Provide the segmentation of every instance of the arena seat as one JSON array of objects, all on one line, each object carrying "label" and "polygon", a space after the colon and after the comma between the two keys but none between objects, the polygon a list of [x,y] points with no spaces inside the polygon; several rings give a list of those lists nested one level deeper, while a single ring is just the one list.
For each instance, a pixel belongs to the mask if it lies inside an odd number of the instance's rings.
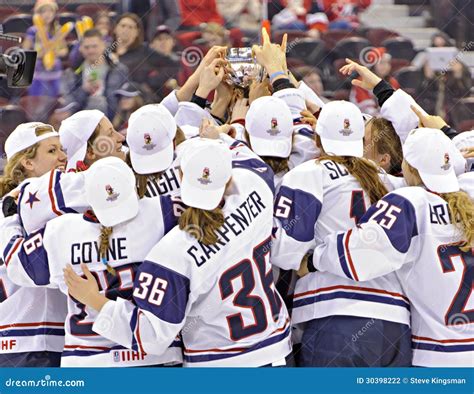
[{"label": "arena seat", "polygon": [[20,98],[19,103],[21,107],[24,111],[29,121],[34,121],[47,122],[50,116],[56,108],[58,104],[57,98],[46,96],[25,96]]},{"label": "arena seat", "polygon": [[382,46],[386,48],[388,53],[394,58],[405,59],[411,61],[416,53],[412,41],[408,39],[401,37],[395,38],[390,38],[382,42]]},{"label": "arena seat", "polygon": [[2,24],[4,33],[25,33],[28,28],[33,25],[32,18],[32,14],[14,14],[5,19]]}]

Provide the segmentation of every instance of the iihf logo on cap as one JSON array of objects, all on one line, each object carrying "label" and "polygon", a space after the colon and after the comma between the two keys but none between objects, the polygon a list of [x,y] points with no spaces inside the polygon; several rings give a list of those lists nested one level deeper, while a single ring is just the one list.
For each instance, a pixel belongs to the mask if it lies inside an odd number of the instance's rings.
[{"label": "iihf logo on cap", "polygon": [[450,161],[450,157],[448,153],[445,153],[444,158],[444,163],[441,167],[442,169],[446,171],[450,169],[451,167]]},{"label": "iihf logo on cap", "polygon": [[213,182],[209,179],[210,175],[210,171],[208,167],[205,167],[203,170],[202,175],[198,180],[201,184],[206,185]]},{"label": "iihf logo on cap", "polygon": [[108,196],[105,200],[111,202],[116,200],[119,197],[120,193],[115,193],[113,187],[110,185],[106,185],[105,188],[106,192],[107,192]]},{"label": "iihf logo on cap", "polygon": [[269,134],[273,136],[274,136],[280,133],[281,131],[282,130],[278,129],[278,122],[277,118],[273,117],[271,120],[271,128],[266,131]]},{"label": "iihf logo on cap", "polygon": [[344,121],[343,129],[339,130],[339,134],[340,133],[344,136],[348,136],[354,132],[350,129],[350,123],[349,119],[345,118]]},{"label": "iihf logo on cap", "polygon": [[152,150],[157,145],[152,143],[152,139],[149,133],[145,133],[144,135],[144,139],[145,145],[142,147],[146,150]]}]

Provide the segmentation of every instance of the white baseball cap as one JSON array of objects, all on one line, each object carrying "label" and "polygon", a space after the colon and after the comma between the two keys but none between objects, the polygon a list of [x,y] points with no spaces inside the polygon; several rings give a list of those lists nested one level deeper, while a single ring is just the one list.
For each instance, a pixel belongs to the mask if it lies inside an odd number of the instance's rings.
[{"label": "white baseball cap", "polygon": [[196,128],[200,127],[203,119],[207,119],[211,120],[214,125],[216,122],[210,113],[206,110],[202,108],[194,102],[188,102],[184,101],[179,103],[177,113],[176,111],[175,118],[176,123],[181,129],[184,126],[191,126]]},{"label": "white baseball cap", "polygon": [[100,223],[108,227],[117,225],[133,218],[138,214],[138,198],[135,187],[135,177],[130,167],[121,159],[114,157],[107,157],[94,162],[91,166],[85,173],[85,188],[87,201]]},{"label": "white baseball cap", "polygon": [[326,153],[341,156],[363,157],[363,140],[365,129],[365,124],[363,116],[359,108],[352,103],[341,100],[327,103],[321,110],[316,126],[316,132],[320,137],[323,148]]},{"label": "white baseball cap", "polygon": [[[16,154],[32,146],[41,141],[51,137],[59,137],[59,135],[51,125],[39,122],[29,122],[18,125],[8,137],[5,142],[4,149],[8,160],[12,158]],[[47,127],[51,128],[51,131],[38,136],[36,134],[37,127]]]},{"label": "white baseball cap", "polygon": [[78,112],[61,122],[61,125],[59,129],[60,140],[68,158],[67,170],[75,168],[78,161],[83,161],[86,155],[87,149],[87,142],[91,136],[101,120],[105,117],[104,113],[98,110],[84,110]]},{"label": "white baseball cap", "polygon": [[130,152],[130,157],[133,168],[138,174],[150,174],[165,170],[170,166],[173,160],[174,150],[173,141],[176,134],[176,123],[170,112],[162,104],[150,104],[142,107],[131,114],[129,120],[126,139]]},{"label": "white baseball cap", "polygon": [[286,158],[290,155],[292,146],[293,124],[293,118],[290,109],[282,99],[271,96],[266,96],[259,98],[252,102],[246,116],[245,123],[249,136],[252,149],[257,155],[261,156],[282,157]]},{"label": "white baseball cap", "polygon": [[192,149],[185,149],[182,154],[181,161],[181,169],[183,174],[181,186],[181,197],[183,202],[189,206],[205,210],[213,210],[218,206],[224,194],[226,185],[232,174],[232,154],[226,144],[219,140],[196,138],[192,145]]},{"label": "white baseball cap", "polygon": [[459,186],[454,167],[453,159],[454,145],[448,137],[440,130],[428,128],[419,128],[411,131],[408,135],[403,146],[404,159],[413,167],[417,169],[424,184],[430,191],[441,193],[446,193],[459,191]]},{"label": "white baseball cap", "polygon": [[[470,130],[472,131],[467,131],[460,133],[453,138],[452,141],[455,145],[457,149],[461,151],[464,148],[474,147],[474,130]],[[471,171],[474,170],[474,158],[468,158],[466,159],[467,165],[467,171]]]}]

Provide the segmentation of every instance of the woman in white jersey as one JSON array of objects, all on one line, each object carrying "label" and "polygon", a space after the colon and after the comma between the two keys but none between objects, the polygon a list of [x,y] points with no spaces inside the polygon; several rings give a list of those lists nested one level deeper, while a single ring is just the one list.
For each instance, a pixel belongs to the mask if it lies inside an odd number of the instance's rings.
[{"label": "woman in white jersey", "polygon": [[68,313],[65,319],[65,343],[60,366],[71,367],[118,367],[158,365],[182,362],[180,340],[173,341],[164,354],[159,356],[131,351],[95,333],[92,329],[97,313],[69,295],[63,279],[63,268],[70,263],[77,273],[81,273],[80,263],[87,264],[99,284],[101,292],[111,299],[131,300],[134,280],[139,267],[152,247],[170,230],[177,224],[170,197],[147,198],[139,200],[134,187],[135,179],[132,171],[122,159],[110,157],[97,161],[85,173],[85,198],[92,209],[84,214],[66,214],[49,221],[45,228],[31,234],[25,238],[20,237],[21,228],[15,215],[8,219],[2,230],[2,239],[11,238],[10,247],[19,251],[15,254],[4,255],[9,277],[16,283],[25,287],[42,286],[59,289],[67,296]]},{"label": "woman in white jersey", "polygon": [[[284,176],[275,201],[275,239],[272,245],[272,264],[284,269],[298,269],[300,261],[318,245],[327,234],[353,226],[363,215],[368,207],[386,194],[389,186],[380,170],[374,163],[362,158],[363,152],[364,122],[361,112],[354,104],[343,101],[333,101],[324,106],[317,121],[318,144],[326,154],[315,161],[311,160],[293,169]],[[409,328],[410,306],[395,275],[358,285],[330,274],[315,272],[297,281],[293,299],[292,320],[294,324],[305,323],[301,352],[302,366],[410,366],[411,356]],[[364,335],[357,338],[353,336],[364,326]]]},{"label": "woman in white jersey", "polygon": [[[7,277],[6,266],[2,259],[0,266],[0,366],[4,367],[59,366],[60,357],[64,343],[64,319],[66,312],[65,298],[57,290],[24,288],[16,285]],[[3,175],[0,179],[0,196],[4,204],[4,213],[8,215],[16,210],[15,198],[6,196],[22,184],[54,169],[64,171],[66,164],[66,156],[62,149],[59,139],[59,134],[49,125],[37,122],[32,122],[19,125],[9,136],[5,144],[7,160]],[[38,203],[38,196],[32,191],[23,204],[26,210]],[[2,252],[7,245],[0,245]]]},{"label": "woman in white jersey", "polygon": [[401,281],[405,294],[410,298],[413,356],[413,365],[429,367],[471,367],[474,353],[474,333],[472,324],[474,320],[472,290],[474,267],[474,197],[461,190],[451,159],[449,139],[439,129],[414,129],[408,136],[403,147],[404,154],[403,173],[409,186],[390,193],[371,207],[360,221],[358,227],[343,233],[329,235],[314,253],[311,268],[360,281],[370,280],[394,271]]},{"label": "woman in white jersey", "polygon": [[[269,259],[272,224],[273,194],[273,173],[266,164],[249,153],[253,158],[248,160],[232,161],[232,154],[222,140],[197,139],[184,150],[181,160],[182,179],[181,198],[188,207],[179,220],[179,224],[154,247],[139,271],[134,287],[134,299],[137,305],[119,298],[113,301],[99,294],[96,283],[83,266],[88,280],[84,280],[67,268],[65,275],[70,294],[100,312],[92,330],[127,347],[151,354],[162,354],[181,329],[184,345],[184,366],[249,366],[280,365],[285,363],[285,357],[291,350],[288,314],[279,294],[275,291]],[[235,141],[226,136],[225,140],[231,144]],[[113,322],[113,327],[105,325],[104,321]]]}]

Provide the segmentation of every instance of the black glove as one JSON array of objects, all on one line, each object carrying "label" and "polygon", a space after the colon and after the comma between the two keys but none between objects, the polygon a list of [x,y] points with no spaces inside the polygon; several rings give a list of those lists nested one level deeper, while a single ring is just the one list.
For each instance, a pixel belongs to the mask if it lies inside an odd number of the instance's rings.
[{"label": "black glove", "polygon": [[3,199],[2,204],[2,208],[3,214],[6,218],[7,217],[11,216],[17,213],[17,205],[14,198],[10,196],[7,196]]}]

